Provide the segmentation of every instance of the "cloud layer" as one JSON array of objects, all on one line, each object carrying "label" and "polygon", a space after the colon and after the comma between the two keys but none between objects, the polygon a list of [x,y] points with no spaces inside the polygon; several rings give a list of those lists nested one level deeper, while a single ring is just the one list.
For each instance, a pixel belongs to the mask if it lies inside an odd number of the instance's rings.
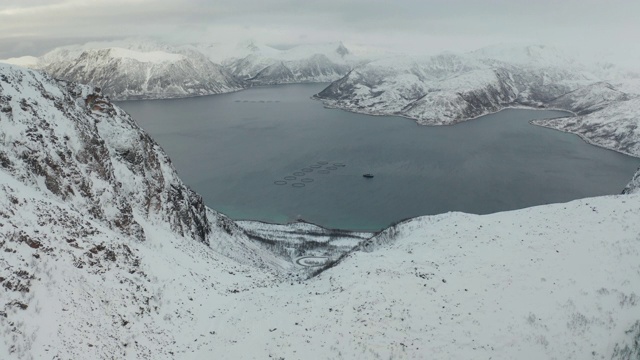
[{"label": "cloud layer", "polygon": [[173,42],[206,41],[215,42],[251,39],[268,44],[288,45],[342,40],[349,43],[424,53],[446,50],[468,50],[499,42],[521,42],[550,44],[575,50],[596,49],[601,52],[640,57],[637,41],[640,37],[640,23],[636,20],[640,11],[640,2],[633,0],[535,0],[393,0],[326,0],[320,1],[266,0],[218,0],[214,2],[202,0],[171,1],[167,0],[30,0],[13,1],[0,0],[0,58],[23,55],[39,55],[55,46],[99,39],[110,39],[135,36],[149,36]]}]

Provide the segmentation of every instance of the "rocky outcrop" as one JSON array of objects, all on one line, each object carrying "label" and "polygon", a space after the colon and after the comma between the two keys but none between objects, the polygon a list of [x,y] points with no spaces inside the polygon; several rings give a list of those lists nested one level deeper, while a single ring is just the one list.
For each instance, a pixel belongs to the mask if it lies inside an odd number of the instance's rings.
[{"label": "rocky outcrop", "polygon": [[137,219],[141,217],[148,221],[160,221],[169,223],[174,233],[206,242],[210,227],[202,199],[180,181],[170,161],[158,145],[123,111],[113,105],[102,94],[100,89],[52,79],[36,72],[2,65],[0,69],[0,95],[2,107],[0,114],[0,167],[26,185],[39,189],[64,202],[73,204],[74,208],[124,234],[143,240],[146,236]]}]

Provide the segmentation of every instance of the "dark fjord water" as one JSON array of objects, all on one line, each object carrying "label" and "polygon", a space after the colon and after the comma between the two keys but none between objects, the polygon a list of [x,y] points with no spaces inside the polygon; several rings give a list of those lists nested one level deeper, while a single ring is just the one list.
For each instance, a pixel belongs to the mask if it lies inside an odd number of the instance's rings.
[{"label": "dark fjord water", "polygon": [[[586,144],[577,136],[528,124],[531,119],[565,116],[564,112],[533,110],[508,110],[453,126],[429,127],[417,125],[411,120],[394,117],[376,117],[323,108],[321,103],[309,98],[324,88],[320,83],[257,88],[230,94],[185,99],[125,102],[119,103],[168,153],[183,180],[203,197],[207,205],[236,219],[248,219],[282,223],[294,220],[299,216],[308,221],[334,228],[377,230],[403,218],[454,211],[483,214],[604,194],[618,194],[630,179],[640,160]],[[362,178],[363,173],[374,173],[374,179]]]}]

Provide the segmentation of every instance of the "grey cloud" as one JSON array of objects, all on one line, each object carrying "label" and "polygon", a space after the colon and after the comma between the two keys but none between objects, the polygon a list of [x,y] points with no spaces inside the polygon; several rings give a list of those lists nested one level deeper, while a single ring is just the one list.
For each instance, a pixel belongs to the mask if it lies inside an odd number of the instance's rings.
[{"label": "grey cloud", "polygon": [[40,53],[71,38],[87,41],[99,38],[111,38],[133,36],[151,36],[177,40],[224,40],[250,37],[262,42],[286,45],[304,41],[330,41],[341,40],[388,47],[402,47],[421,46],[439,48],[466,49],[504,41],[527,41],[548,43],[564,46],[603,46],[620,48],[640,37],[640,25],[635,18],[640,12],[640,2],[633,0],[563,0],[460,0],[456,1],[424,0],[334,0],[312,1],[276,0],[218,0],[214,2],[202,0],[173,1],[165,0],[95,0],[90,2],[75,0],[46,1],[42,0],[29,0],[19,2],[0,1],[0,57],[23,55],[22,51],[29,50]]}]

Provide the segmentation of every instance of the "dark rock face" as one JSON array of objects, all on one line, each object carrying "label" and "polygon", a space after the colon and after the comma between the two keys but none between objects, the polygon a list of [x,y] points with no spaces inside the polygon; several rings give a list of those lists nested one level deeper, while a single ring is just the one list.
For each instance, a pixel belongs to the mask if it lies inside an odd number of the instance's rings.
[{"label": "dark rock face", "polygon": [[640,321],[636,321],[635,323],[626,333],[628,336],[628,342],[623,344],[619,343],[615,345],[611,359],[614,360],[635,360],[640,359]]},{"label": "dark rock face", "polygon": [[202,199],[179,180],[167,156],[157,144],[135,124],[130,117],[101,94],[100,90],[62,81],[57,81],[35,72],[11,67],[1,67],[0,94],[4,110],[0,113],[0,166],[24,184],[36,187],[63,201],[73,204],[76,208],[113,229],[141,240],[145,239],[144,229],[139,222],[140,217],[150,224],[159,221],[169,223],[175,233],[205,242],[211,230]]}]

